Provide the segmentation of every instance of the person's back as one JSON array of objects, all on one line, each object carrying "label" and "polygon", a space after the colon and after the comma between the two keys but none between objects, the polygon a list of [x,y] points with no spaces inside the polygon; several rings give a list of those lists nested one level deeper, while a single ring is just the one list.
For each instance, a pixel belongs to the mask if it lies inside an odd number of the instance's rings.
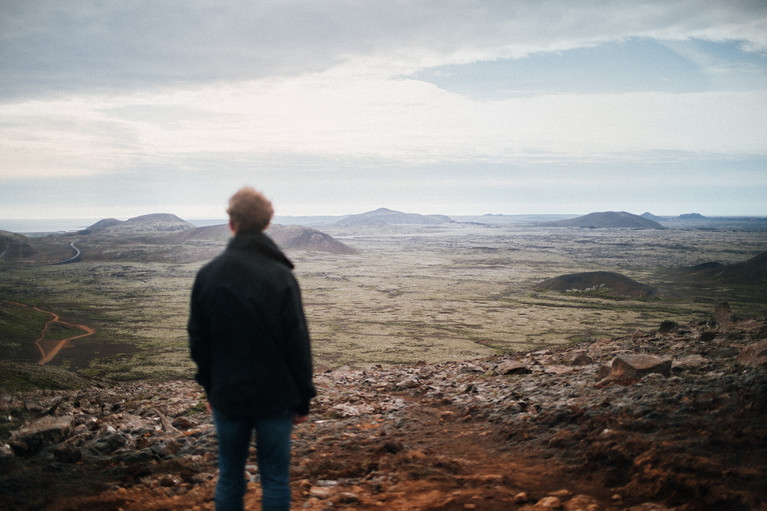
[{"label": "person's back", "polygon": [[[305,420],[311,398],[317,395],[313,385],[310,342],[298,285],[292,273],[292,264],[263,232],[271,216],[271,204],[255,190],[243,189],[230,199],[230,225],[235,235],[224,252],[199,271],[192,290],[188,328],[191,355],[198,367],[196,378],[204,388],[213,412],[219,438],[219,480],[216,491],[216,509],[242,509],[242,498],[245,490],[243,474],[252,429],[256,429],[258,458],[263,490],[263,509],[288,509],[290,500],[288,481],[291,423]],[[257,220],[258,229],[242,229],[252,218],[241,211],[256,211],[256,216],[268,205],[268,214]]]}]

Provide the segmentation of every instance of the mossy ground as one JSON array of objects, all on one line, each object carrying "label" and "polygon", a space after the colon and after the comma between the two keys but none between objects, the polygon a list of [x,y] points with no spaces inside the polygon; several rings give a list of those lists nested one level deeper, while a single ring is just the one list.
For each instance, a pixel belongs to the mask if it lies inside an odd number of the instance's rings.
[{"label": "mossy ground", "polygon": [[[296,265],[295,273],[301,285],[318,369],[422,361],[433,362],[473,359],[509,352],[655,329],[668,318],[680,323],[709,319],[715,303],[728,300],[736,313],[763,317],[767,312],[763,291],[754,286],[728,286],[725,290],[715,283],[686,280],[678,269],[712,260],[729,264],[746,260],[767,247],[767,233],[730,231],[647,231],[551,229],[528,227],[493,228],[457,225],[446,227],[397,227],[381,232],[369,227],[323,229],[359,252],[353,255],[300,252],[288,253]],[[0,265],[0,360],[29,365],[37,362],[34,344],[46,320],[46,314],[13,304],[20,303],[56,313],[65,321],[87,325],[97,331],[63,349],[49,365],[93,376],[122,380],[190,378],[195,371],[188,354],[186,330],[189,294],[196,270],[206,261],[183,263],[132,261],[89,261],[85,249],[82,262],[62,266]],[[542,280],[567,273],[598,270],[615,271],[659,290],[652,299],[617,299],[596,294],[540,292],[535,288]],[[186,246],[185,257],[194,249]],[[68,332],[50,332],[54,337]]]}]

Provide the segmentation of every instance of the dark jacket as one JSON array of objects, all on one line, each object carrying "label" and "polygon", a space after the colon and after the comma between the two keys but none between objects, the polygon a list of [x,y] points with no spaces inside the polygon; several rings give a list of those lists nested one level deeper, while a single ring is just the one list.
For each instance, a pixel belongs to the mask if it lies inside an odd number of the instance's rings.
[{"label": "dark jacket", "polygon": [[293,265],[270,239],[262,233],[236,234],[223,253],[199,270],[192,291],[188,328],[191,356],[199,368],[195,378],[203,387],[213,408],[229,417],[273,417],[293,412],[303,416],[308,413],[310,400],[316,393],[312,380],[312,364],[309,338],[299,287],[292,273]]}]

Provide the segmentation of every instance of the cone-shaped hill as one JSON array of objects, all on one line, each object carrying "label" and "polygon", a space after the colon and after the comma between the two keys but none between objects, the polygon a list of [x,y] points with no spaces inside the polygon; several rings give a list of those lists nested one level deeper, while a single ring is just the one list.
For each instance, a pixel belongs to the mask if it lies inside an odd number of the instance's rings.
[{"label": "cone-shaped hill", "polygon": [[337,224],[342,225],[379,225],[383,224],[392,225],[428,225],[452,223],[455,221],[445,215],[424,215],[413,213],[406,213],[385,208],[380,208],[376,210],[360,214],[351,215],[338,221]]},{"label": "cone-shaped hill", "polygon": [[666,229],[661,224],[647,218],[622,211],[618,212],[596,212],[575,218],[544,223],[543,226],[556,227],[600,228],[658,229]]},{"label": "cone-shaped hill", "polygon": [[595,272],[587,272],[564,275],[545,280],[538,285],[537,289],[565,292],[580,292],[591,293],[614,297],[647,297],[655,294],[655,290],[650,286],[635,281],[619,273],[600,271]]},{"label": "cone-shaped hill", "polygon": [[83,234],[96,232],[120,235],[127,235],[139,233],[163,233],[183,231],[195,229],[194,225],[181,219],[175,215],[166,213],[158,213],[139,216],[122,221],[111,218],[101,220],[92,225],[82,232]]}]

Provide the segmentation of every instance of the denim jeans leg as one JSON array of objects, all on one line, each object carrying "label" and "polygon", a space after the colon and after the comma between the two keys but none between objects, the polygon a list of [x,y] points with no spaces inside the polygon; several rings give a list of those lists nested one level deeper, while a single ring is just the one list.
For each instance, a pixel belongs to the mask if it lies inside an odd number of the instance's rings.
[{"label": "denim jeans leg", "polygon": [[239,421],[230,419],[214,409],[213,414],[218,438],[219,474],[214,497],[216,511],[242,511],[244,506],[244,496],[246,489],[246,485],[244,473],[253,427],[252,421]]},{"label": "denim jeans leg", "polygon": [[255,420],[257,458],[262,490],[262,511],[289,511],[291,499],[290,480],[289,476],[291,453],[291,437],[293,426],[292,415],[281,418],[261,419]]}]

